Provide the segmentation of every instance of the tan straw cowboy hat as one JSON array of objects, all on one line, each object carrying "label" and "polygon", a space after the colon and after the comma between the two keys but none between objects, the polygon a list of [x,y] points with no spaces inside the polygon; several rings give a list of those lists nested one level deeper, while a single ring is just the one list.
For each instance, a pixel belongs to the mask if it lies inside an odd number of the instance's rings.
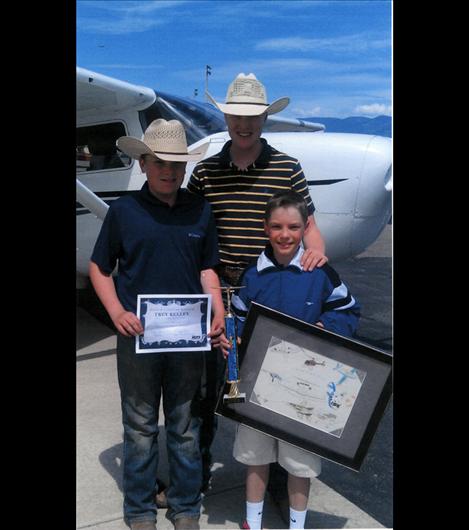
[{"label": "tan straw cowboy hat", "polygon": [[240,73],[228,87],[225,103],[217,103],[210,94],[206,92],[208,98],[219,110],[225,114],[248,116],[256,116],[264,113],[271,114],[277,113],[284,109],[289,103],[289,97],[284,97],[279,99],[270,104],[267,103],[266,91],[264,86],[256,77],[253,73],[247,75]]},{"label": "tan straw cowboy hat", "polygon": [[205,154],[210,143],[208,142],[200,146],[195,150],[188,151],[185,132],[182,124],[177,120],[173,120],[167,121],[163,119],[157,119],[152,122],[145,131],[143,140],[128,136],[119,137],[116,143],[118,148],[130,157],[138,160],[143,155],[147,154],[155,156],[162,160],[171,161],[196,161],[201,159]]}]

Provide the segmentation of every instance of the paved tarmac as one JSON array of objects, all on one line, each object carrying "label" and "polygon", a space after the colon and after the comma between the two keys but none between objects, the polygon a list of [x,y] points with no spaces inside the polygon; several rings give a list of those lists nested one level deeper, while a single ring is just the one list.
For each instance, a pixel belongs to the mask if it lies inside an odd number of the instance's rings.
[{"label": "paved tarmac", "polygon": [[[393,351],[392,330],[392,225],[388,224],[378,239],[363,253],[340,263],[332,264],[362,306],[361,316],[357,334],[358,339],[390,353]],[[378,427],[359,473],[324,460],[321,480],[388,528],[393,527],[393,402],[392,397]]]},{"label": "paved tarmac", "polygon": [[[115,352],[116,338],[107,318],[92,292],[84,291],[78,296],[77,319],[77,472],[76,529],[123,530],[127,528],[122,519],[122,432],[119,393],[117,381]],[[351,528],[392,528],[392,401],[390,401],[366,456],[361,470],[357,473],[332,462],[324,460],[321,477],[312,480],[306,528],[328,529]],[[333,265],[364,307],[357,338],[387,351],[392,351],[391,225],[387,225],[380,237],[366,252],[352,259]],[[231,454],[235,423],[221,416],[213,448],[212,487],[204,498],[200,523],[202,529],[239,528],[244,515],[244,490],[245,468],[234,460]],[[278,508],[267,493],[265,504],[263,526],[268,529],[287,528],[281,518]],[[161,478],[167,481],[168,476],[164,428],[160,432],[160,466]],[[173,525],[165,518],[165,510],[159,510],[157,524],[159,530],[173,529]],[[161,412],[160,425],[164,421]]]}]

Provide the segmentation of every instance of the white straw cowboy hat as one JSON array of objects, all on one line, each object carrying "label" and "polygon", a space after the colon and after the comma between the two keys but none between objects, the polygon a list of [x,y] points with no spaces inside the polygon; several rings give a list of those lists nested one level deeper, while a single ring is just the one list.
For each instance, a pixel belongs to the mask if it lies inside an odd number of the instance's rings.
[{"label": "white straw cowboy hat", "polygon": [[264,86],[256,77],[253,73],[246,75],[241,72],[229,86],[227,92],[225,104],[216,102],[210,94],[206,92],[208,98],[219,110],[225,114],[248,116],[253,116],[260,115],[264,113],[271,114],[277,113],[284,109],[289,103],[289,97],[284,97],[279,99],[270,104],[267,103],[266,91]]},{"label": "white straw cowboy hat", "polygon": [[198,147],[197,150],[188,151],[185,132],[182,124],[177,120],[170,120],[158,119],[151,122],[145,132],[142,140],[128,136],[119,137],[116,143],[118,148],[130,157],[138,160],[141,156],[146,154],[155,156],[163,160],[170,161],[196,161],[201,159],[205,154],[210,143],[208,142]]}]

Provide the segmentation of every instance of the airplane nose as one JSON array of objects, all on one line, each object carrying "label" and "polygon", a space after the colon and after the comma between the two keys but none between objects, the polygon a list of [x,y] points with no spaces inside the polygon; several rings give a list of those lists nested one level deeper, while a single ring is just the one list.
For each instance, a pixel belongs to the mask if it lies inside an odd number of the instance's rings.
[{"label": "airplane nose", "polygon": [[392,205],[392,142],[390,138],[375,136],[369,141],[364,159],[357,194],[357,199],[353,217],[352,240],[352,251],[358,253],[377,237],[391,217]]},{"label": "airplane nose", "polygon": [[390,203],[390,192],[392,188],[392,164],[390,144],[390,139],[378,136],[374,136],[370,141],[364,158],[355,211],[355,217],[362,217],[375,216],[382,213]]}]

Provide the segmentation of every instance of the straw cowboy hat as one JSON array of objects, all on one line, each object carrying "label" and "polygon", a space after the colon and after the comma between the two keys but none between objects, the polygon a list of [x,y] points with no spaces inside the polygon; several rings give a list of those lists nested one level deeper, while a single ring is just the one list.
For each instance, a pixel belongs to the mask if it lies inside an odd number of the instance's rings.
[{"label": "straw cowboy hat", "polygon": [[163,119],[157,119],[152,122],[145,131],[143,140],[128,136],[123,136],[117,139],[116,145],[119,149],[132,158],[139,160],[141,156],[147,154],[155,156],[163,160],[170,161],[196,161],[201,159],[205,154],[210,143],[208,142],[200,146],[195,150],[188,151],[185,132],[182,124],[177,120],[173,120],[167,121]]},{"label": "straw cowboy hat", "polygon": [[225,114],[248,116],[256,116],[264,113],[273,114],[277,113],[284,109],[289,103],[289,97],[284,97],[279,99],[270,104],[267,103],[266,91],[264,86],[256,77],[253,73],[247,75],[240,73],[228,87],[225,104],[216,102],[210,94],[206,92],[208,98],[219,110]]}]

